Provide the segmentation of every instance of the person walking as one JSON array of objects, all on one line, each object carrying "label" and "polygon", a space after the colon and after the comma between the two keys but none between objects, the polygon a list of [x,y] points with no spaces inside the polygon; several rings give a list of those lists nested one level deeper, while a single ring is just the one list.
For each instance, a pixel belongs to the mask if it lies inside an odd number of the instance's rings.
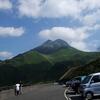
[{"label": "person walking", "polygon": [[16,96],[20,94],[20,84],[18,82],[15,86],[15,94]]}]

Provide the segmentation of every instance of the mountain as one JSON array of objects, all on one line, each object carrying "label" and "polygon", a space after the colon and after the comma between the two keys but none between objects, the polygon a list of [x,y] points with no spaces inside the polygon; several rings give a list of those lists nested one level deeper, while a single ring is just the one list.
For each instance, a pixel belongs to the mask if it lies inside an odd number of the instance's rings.
[{"label": "mountain", "polygon": [[64,41],[60,39],[58,39],[54,41],[48,40],[40,46],[35,48],[34,50],[35,50],[41,53],[45,54],[49,54],[55,52],[60,49],[67,48],[71,47]]},{"label": "mountain", "polygon": [[[33,83],[42,82],[58,80],[60,77],[70,69],[73,67],[82,66],[83,64],[83,66],[89,62],[99,57],[100,56],[100,52],[84,52],[76,49],[72,47],[67,43],[64,41],[60,39],[58,39],[54,41],[49,40],[47,41],[41,45],[26,52],[22,54],[20,54],[11,59],[3,61],[0,64],[0,86],[13,84],[18,81],[20,80],[24,83]],[[6,78],[6,82],[5,80]]]}]

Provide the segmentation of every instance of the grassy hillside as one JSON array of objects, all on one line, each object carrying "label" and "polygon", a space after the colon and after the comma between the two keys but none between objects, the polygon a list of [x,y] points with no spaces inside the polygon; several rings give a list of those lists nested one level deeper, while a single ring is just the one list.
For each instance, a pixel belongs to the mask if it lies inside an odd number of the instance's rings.
[{"label": "grassy hillside", "polygon": [[[52,78],[57,80],[65,73],[70,69],[74,67],[77,68],[77,66],[83,66],[88,63],[92,61],[93,60],[98,59],[96,58],[100,57],[100,52],[84,52],[77,50],[73,48],[65,48],[67,49],[63,49],[49,55],[46,55],[50,61],[52,61],[54,64],[52,68],[51,69],[48,74],[49,78]],[[52,75],[50,74],[51,72],[52,74]]]},{"label": "grassy hillside", "polygon": [[98,59],[94,60],[83,66],[78,67],[74,67],[72,68],[63,75],[60,79],[61,80],[71,79],[72,77],[84,75],[88,75],[88,74],[100,72],[100,56]]},{"label": "grassy hillside", "polygon": [[58,51],[51,54],[45,55],[44,56],[46,57],[51,61],[55,63],[57,62],[70,61],[75,62],[77,66],[79,62],[81,65],[83,63],[84,64],[94,59],[95,59],[100,56],[100,52],[83,52],[71,47],[70,48],[66,48],[58,50]]},{"label": "grassy hillside", "polygon": [[28,52],[21,54],[20,54],[17,56],[11,59],[12,60],[7,60],[2,63],[6,64],[6,63],[17,67],[25,64],[37,64],[43,62],[49,62],[49,60],[48,60],[43,56],[39,53],[35,51],[28,51]]}]

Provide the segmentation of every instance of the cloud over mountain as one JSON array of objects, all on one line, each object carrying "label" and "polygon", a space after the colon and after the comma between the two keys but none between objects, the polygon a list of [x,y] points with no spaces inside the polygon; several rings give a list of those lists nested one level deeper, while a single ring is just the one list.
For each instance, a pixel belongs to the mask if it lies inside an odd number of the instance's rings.
[{"label": "cloud over mountain", "polygon": [[39,36],[43,38],[48,39],[54,40],[59,38],[65,40],[66,41],[71,45],[77,48],[78,49],[87,51],[88,49],[89,51],[89,47],[87,47],[91,44],[88,45],[86,41],[85,40],[91,36],[92,35],[94,35],[88,31],[94,31],[100,28],[100,25],[96,25],[94,28],[90,27],[81,27],[77,28],[63,27],[54,27],[50,29],[43,30],[39,32]]}]

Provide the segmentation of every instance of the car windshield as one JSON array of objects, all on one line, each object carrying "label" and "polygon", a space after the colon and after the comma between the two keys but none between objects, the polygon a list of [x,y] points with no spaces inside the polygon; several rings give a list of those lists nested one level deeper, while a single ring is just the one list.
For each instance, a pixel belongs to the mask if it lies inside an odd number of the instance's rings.
[{"label": "car windshield", "polygon": [[81,83],[86,77],[86,76],[82,76],[81,79]]},{"label": "car windshield", "polygon": [[82,84],[84,84],[88,83],[91,77],[90,75],[88,76],[86,76],[82,82]]},{"label": "car windshield", "polygon": [[86,76],[78,76],[80,77],[76,77],[75,80],[80,80],[78,81],[82,82]]}]

